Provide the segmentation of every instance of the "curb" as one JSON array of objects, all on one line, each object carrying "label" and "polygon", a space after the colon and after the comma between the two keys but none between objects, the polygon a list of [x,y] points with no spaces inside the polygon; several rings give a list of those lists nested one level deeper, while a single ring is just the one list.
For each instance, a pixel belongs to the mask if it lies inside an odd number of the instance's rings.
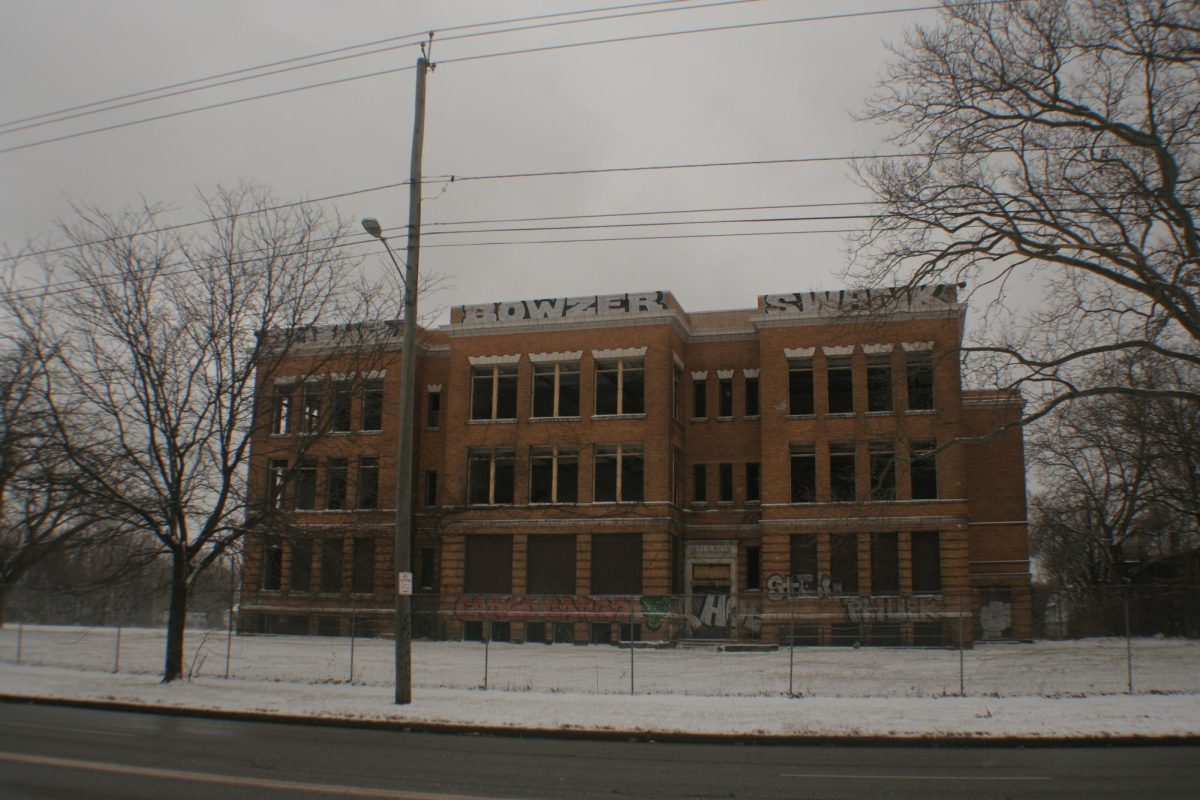
[{"label": "curb", "polygon": [[566,728],[533,728],[514,726],[476,726],[459,724],[398,720],[372,720],[141,704],[124,702],[28,696],[0,693],[0,703],[39,705],[237,721],[435,734],[572,740],[613,741],[677,744],[734,744],[768,746],[912,747],[978,747],[1019,748],[1200,746],[1200,734],[1156,736],[1112,735],[1053,737],[961,735],[915,736],[768,734],[695,733],[662,731]]}]

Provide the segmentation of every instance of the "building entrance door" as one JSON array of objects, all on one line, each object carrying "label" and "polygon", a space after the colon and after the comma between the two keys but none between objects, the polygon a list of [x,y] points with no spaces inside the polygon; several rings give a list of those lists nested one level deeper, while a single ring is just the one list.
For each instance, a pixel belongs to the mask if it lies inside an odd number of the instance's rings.
[{"label": "building entrance door", "polygon": [[736,606],[737,580],[737,543],[732,541],[714,542],[689,542],[686,547],[685,575],[688,600],[688,634],[691,638],[710,639],[733,639],[738,637]]}]

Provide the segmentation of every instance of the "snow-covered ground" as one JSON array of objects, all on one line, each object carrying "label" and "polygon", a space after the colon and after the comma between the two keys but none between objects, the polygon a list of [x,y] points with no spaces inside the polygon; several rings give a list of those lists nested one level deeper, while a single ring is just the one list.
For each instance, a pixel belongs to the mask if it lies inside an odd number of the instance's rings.
[{"label": "snow-covered ground", "polygon": [[[1134,640],[1132,650],[1135,694],[1129,696],[1125,641],[1107,640],[983,646],[963,653],[963,682],[967,696],[959,698],[959,652],[942,650],[797,648],[791,665],[788,651],[749,653],[638,650],[633,653],[634,696],[630,696],[630,651],[604,646],[491,644],[486,650],[488,691],[483,691],[485,651],[482,644],[416,642],[413,649],[414,704],[403,708],[392,705],[392,641],[355,640],[352,683],[349,639],[309,637],[232,637],[229,653],[229,679],[225,679],[227,641],[224,632],[194,632],[189,636],[186,663],[191,681],[165,687],[157,683],[163,651],[162,630],[123,629],[118,652],[115,629],[10,626],[0,631],[0,694],[102,700],[205,709],[485,726],[699,733],[915,736],[1200,736],[1200,643],[1180,640]],[[789,670],[797,697],[788,697]]]}]

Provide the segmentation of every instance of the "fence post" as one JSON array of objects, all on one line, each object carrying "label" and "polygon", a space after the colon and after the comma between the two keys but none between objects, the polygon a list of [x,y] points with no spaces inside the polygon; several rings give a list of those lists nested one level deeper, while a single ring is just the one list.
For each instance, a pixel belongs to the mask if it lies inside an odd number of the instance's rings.
[{"label": "fence post", "polygon": [[356,631],[357,627],[356,620],[356,611],[352,609],[350,632],[350,650],[349,673],[349,683],[354,684],[355,650]]},{"label": "fence post", "polygon": [[23,619],[18,624],[17,648],[16,655],[16,663],[21,665],[22,659],[23,637]]},{"label": "fence post", "polygon": [[119,673],[122,627],[119,623],[116,630],[116,637],[113,674]]},{"label": "fence post", "polygon": [[1123,607],[1126,647],[1127,687],[1128,694],[1134,694],[1134,685],[1131,644],[1130,605],[1130,600],[1129,595],[1131,587],[1123,587]]},{"label": "fence post", "polygon": [[959,670],[960,696],[965,697],[965,678],[964,655],[964,640],[965,592],[959,592],[959,599],[958,630],[959,656]]},{"label": "fence post", "polygon": [[630,639],[629,643],[630,657],[630,694],[633,695],[635,686],[634,680],[634,662],[635,656],[634,649],[634,612],[632,602],[631,603],[629,622],[629,635]]},{"label": "fence post", "polygon": [[789,615],[789,684],[788,697],[794,697],[794,663],[795,641],[795,598],[791,586],[789,577],[789,586],[788,590],[790,614]]},{"label": "fence post", "polygon": [[232,604],[228,612],[227,635],[225,665],[224,678],[228,680],[230,675],[231,653],[231,646],[234,624],[234,610]]}]

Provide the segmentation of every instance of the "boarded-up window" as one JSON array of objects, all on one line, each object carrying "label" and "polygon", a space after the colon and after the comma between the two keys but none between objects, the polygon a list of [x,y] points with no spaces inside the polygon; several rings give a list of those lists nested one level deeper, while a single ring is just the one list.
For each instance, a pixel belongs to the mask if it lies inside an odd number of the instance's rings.
[{"label": "boarded-up window", "polygon": [[801,586],[806,587],[802,592],[812,591],[816,584],[818,571],[817,548],[817,536],[813,534],[792,534],[790,538],[790,576],[800,582]]},{"label": "boarded-up window", "polygon": [[937,443],[930,441],[923,441],[910,443],[910,463],[911,495],[912,499],[936,499],[938,495],[938,488],[935,447]]},{"label": "boarded-up window", "polygon": [[420,573],[418,577],[418,582],[421,589],[431,590],[436,588],[435,552],[435,548],[422,548],[420,551]]},{"label": "boarded-up window", "polygon": [[897,533],[872,533],[871,538],[871,584],[872,594],[897,594],[899,590],[899,553]]},{"label": "boarded-up window", "polygon": [[301,463],[297,471],[295,493],[295,507],[299,510],[310,510],[316,508],[317,479],[317,465],[309,460]]},{"label": "boarded-up window", "polygon": [[642,534],[603,534],[592,536],[592,594],[638,595],[642,593]]},{"label": "boarded-up window", "polygon": [[858,559],[857,534],[834,534],[830,536],[831,552],[831,578],[834,593],[854,594],[858,592]]},{"label": "boarded-up window", "polygon": [[340,510],[346,508],[346,504],[348,481],[348,459],[330,459],[326,471],[326,510]]},{"label": "boarded-up window", "polygon": [[756,502],[761,500],[760,475],[760,462],[750,462],[745,465],[746,487],[746,502]]},{"label": "boarded-up window", "polygon": [[940,536],[938,531],[921,531],[912,533],[911,538],[912,572],[913,593],[937,593],[941,591]]},{"label": "boarded-up window", "polygon": [[468,593],[497,594],[510,594],[512,590],[512,535],[490,535],[472,534],[465,536],[464,591]]},{"label": "boarded-up window", "polygon": [[527,541],[527,591],[531,594],[545,594],[574,595],[576,590],[576,537],[572,535],[530,535]]},{"label": "boarded-up window", "polygon": [[733,501],[733,465],[729,463],[721,463],[718,468],[719,486],[718,502],[729,503]]},{"label": "boarded-up window", "polygon": [[747,546],[745,550],[746,578],[745,590],[759,590],[761,587],[761,546]]},{"label": "boarded-up window", "polygon": [[695,464],[693,467],[693,485],[692,500],[696,503],[703,503],[707,502],[706,478],[707,472],[707,466],[703,464]]},{"label": "boarded-up window", "polygon": [[311,539],[296,539],[291,542],[290,576],[289,587],[294,592],[311,592],[312,566],[312,559],[313,551]]},{"label": "boarded-up window", "polygon": [[374,592],[374,540],[366,537],[355,537],[353,541],[352,586],[352,591],[357,594],[369,594]]},{"label": "boarded-up window", "polygon": [[320,591],[326,593],[340,593],[342,588],[343,558],[343,544],[341,538],[328,538],[321,541],[321,556]]}]

